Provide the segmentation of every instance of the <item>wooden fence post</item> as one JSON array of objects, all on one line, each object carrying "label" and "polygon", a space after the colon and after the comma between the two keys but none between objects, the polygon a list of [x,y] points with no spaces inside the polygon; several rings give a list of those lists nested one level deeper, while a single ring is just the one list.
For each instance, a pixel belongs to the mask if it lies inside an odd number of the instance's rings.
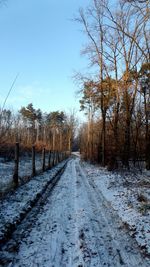
[{"label": "wooden fence post", "polygon": [[48,160],[48,169],[52,168],[51,167],[51,150],[49,151]]},{"label": "wooden fence post", "polygon": [[60,161],[60,152],[58,150],[58,164]]},{"label": "wooden fence post", "polygon": [[61,154],[62,152],[60,150],[59,155],[59,162],[61,162]]},{"label": "wooden fence post", "polygon": [[19,186],[18,185],[18,178],[19,164],[19,144],[20,143],[16,142],[15,149],[15,166],[14,170],[13,179],[15,187]]},{"label": "wooden fence post", "polygon": [[57,155],[57,151],[54,151],[54,167],[56,165]]},{"label": "wooden fence post", "polygon": [[44,147],[42,154],[42,170],[44,173],[45,169],[45,149]]},{"label": "wooden fence post", "polygon": [[53,166],[55,166],[55,151],[53,151]]},{"label": "wooden fence post", "polygon": [[55,151],[55,165],[57,165],[57,151]]},{"label": "wooden fence post", "polygon": [[33,144],[32,149],[32,176],[35,176],[36,172],[35,165],[35,147]]},{"label": "wooden fence post", "polygon": [[56,151],[56,166],[59,162],[59,157],[58,159],[59,155],[58,157],[59,153],[60,152]]}]

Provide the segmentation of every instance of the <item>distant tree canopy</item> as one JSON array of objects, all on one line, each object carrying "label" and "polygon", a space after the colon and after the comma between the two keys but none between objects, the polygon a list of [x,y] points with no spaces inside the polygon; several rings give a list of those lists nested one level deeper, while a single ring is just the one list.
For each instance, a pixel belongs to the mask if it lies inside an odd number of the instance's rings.
[{"label": "distant tree canopy", "polygon": [[72,148],[76,123],[72,123],[75,119],[74,114],[72,119],[70,120],[72,115],[66,114],[62,111],[53,111],[49,113],[44,113],[39,109],[35,109],[32,102],[25,107],[21,107],[18,113],[14,114],[9,110],[4,110],[0,117],[0,144],[11,144],[19,141],[22,145],[26,147],[30,147],[34,144],[39,147],[44,146],[52,150],[71,150]]}]

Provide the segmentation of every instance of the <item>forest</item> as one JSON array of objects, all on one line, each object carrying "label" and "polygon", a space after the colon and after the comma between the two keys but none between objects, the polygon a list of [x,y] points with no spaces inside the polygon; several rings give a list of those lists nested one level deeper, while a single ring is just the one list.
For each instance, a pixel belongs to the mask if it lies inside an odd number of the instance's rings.
[{"label": "forest", "polygon": [[34,143],[38,149],[45,147],[50,150],[69,151],[76,150],[80,150],[83,158],[94,163],[99,163],[103,166],[107,166],[110,170],[118,168],[118,165],[129,168],[132,163],[137,166],[142,167],[144,162],[146,168],[150,170],[150,131],[149,127],[150,115],[150,44],[149,19],[150,15],[149,8],[149,1],[126,1],[92,0],[90,5],[85,9],[80,8],[77,16],[74,21],[79,24],[87,41],[80,53],[88,59],[87,73],[77,72],[74,77],[79,86],[79,96],[80,108],[86,117],[86,121],[78,125],[75,112],[68,114],[62,111],[54,111],[46,114],[39,109],[35,109],[32,103],[20,108],[19,112],[14,112],[6,108],[2,108],[0,114],[0,141],[1,155],[7,150],[7,155],[17,141],[24,148],[30,148]]},{"label": "forest", "polygon": [[12,156],[14,148],[14,144],[19,141],[22,151],[31,150],[33,144],[38,152],[44,147],[48,150],[56,151],[71,151],[72,147],[73,139],[75,135],[75,127],[77,123],[75,116],[73,111],[68,115],[61,111],[56,111],[48,113],[44,113],[39,109],[35,109],[32,103],[29,103],[26,107],[22,107],[18,112],[14,113],[13,111],[5,109],[1,111],[0,124],[0,138],[1,156],[6,154],[8,158]]},{"label": "forest", "polygon": [[75,19],[81,26],[88,40],[81,53],[89,59],[88,74],[78,73],[74,76],[80,86],[80,106],[87,116],[87,122],[80,129],[80,148],[84,158],[94,162],[100,162],[103,166],[107,165],[109,169],[117,169],[119,161],[125,167],[130,168],[130,163],[146,162],[146,168],[150,170],[150,131],[149,127],[150,117],[150,41],[149,23],[150,19],[149,1],[121,1],[93,0],[88,8],[79,10],[79,16]]},{"label": "forest", "polygon": [[[3,91],[0,95],[0,223],[0,266],[9,267],[31,266],[52,267],[91,267],[96,266],[123,267],[150,267],[150,0],[141,0],[37,1],[8,1],[0,0],[1,21],[0,25],[1,39],[1,87]],[[19,65],[19,71],[9,90],[10,78],[9,73],[16,73]],[[67,76],[71,68],[76,70],[71,72],[71,85]],[[1,3],[8,2],[7,8],[1,9]],[[69,21],[67,17],[77,9],[77,11]],[[77,56],[81,48],[81,55]],[[78,103],[76,110],[76,99]]]}]

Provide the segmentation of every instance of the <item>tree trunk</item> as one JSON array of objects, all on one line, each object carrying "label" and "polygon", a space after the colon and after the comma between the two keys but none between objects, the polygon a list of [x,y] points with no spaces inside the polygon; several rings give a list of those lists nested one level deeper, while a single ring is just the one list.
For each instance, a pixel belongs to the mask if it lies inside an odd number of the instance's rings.
[{"label": "tree trunk", "polygon": [[145,153],[146,169],[149,170],[150,170],[150,137],[149,128],[148,113],[146,99],[146,92],[144,95],[144,101],[145,117],[145,121],[146,119],[145,126]]},{"label": "tree trunk", "polygon": [[126,121],[125,137],[124,152],[124,163],[127,168],[129,168],[129,164],[130,152],[130,128],[131,122],[129,116]]},{"label": "tree trunk", "polygon": [[106,162],[106,147],[105,149],[106,145],[106,115],[105,110],[102,115],[102,124],[103,122],[102,129],[102,166],[105,166]]}]

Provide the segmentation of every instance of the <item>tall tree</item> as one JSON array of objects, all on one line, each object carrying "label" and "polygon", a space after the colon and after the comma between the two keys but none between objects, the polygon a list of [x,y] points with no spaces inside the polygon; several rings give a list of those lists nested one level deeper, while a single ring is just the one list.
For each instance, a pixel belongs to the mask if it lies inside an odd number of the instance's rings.
[{"label": "tall tree", "polygon": [[145,122],[145,149],[146,163],[146,167],[149,171],[150,167],[150,130],[149,126],[150,118],[150,63],[144,63],[141,68],[140,73],[141,91],[142,94],[144,99],[144,104]]}]

